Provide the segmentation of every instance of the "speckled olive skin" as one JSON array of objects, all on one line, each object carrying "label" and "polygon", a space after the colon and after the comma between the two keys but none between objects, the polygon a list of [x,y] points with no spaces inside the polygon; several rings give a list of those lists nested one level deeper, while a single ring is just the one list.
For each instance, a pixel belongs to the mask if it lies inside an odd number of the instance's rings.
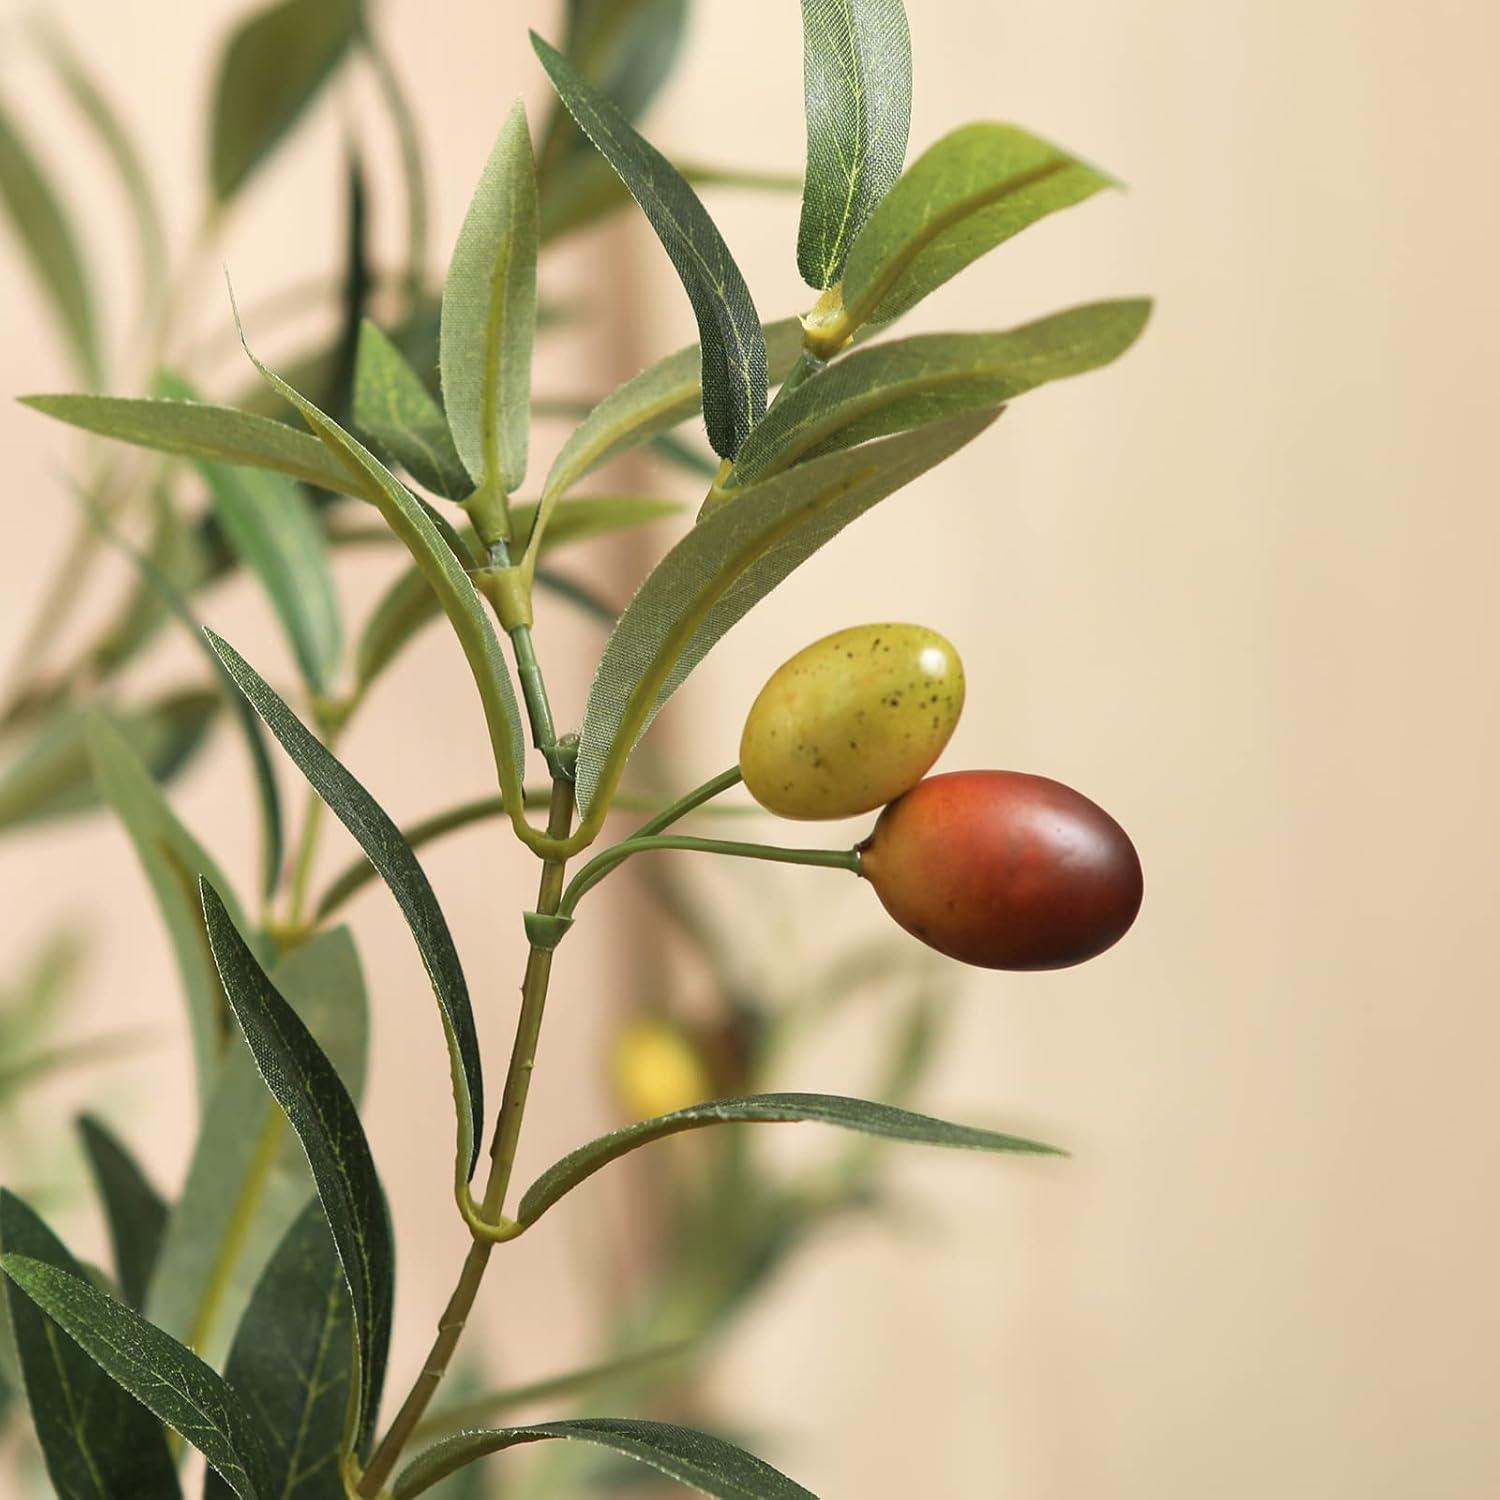
[{"label": "speckled olive skin", "polygon": [[783,664],[762,689],[748,715],[740,746],[740,766],[747,789],[762,806],[786,818],[805,820],[841,819],[880,807],[914,786],[938,758],[953,732],[963,706],[965,686],[962,666],[952,645],[935,631],[911,624],[881,623],[848,628],[813,643]]},{"label": "speckled olive skin", "polygon": [[942,953],[971,965],[1005,970],[1042,970],[1071,966],[1098,955],[1119,940],[1133,923],[1143,896],[1140,860],[1127,834],[1106,812],[1076,791],[1051,779],[1016,772],[979,770],[929,777],[885,810],[862,850],[862,871],[888,912],[903,928]]}]

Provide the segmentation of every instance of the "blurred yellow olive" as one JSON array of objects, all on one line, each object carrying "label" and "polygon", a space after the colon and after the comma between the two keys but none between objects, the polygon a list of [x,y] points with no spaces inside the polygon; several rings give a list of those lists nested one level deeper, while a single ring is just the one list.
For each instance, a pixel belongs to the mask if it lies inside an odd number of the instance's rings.
[{"label": "blurred yellow olive", "polygon": [[807,820],[844,818],[881,807],[914,786],[938,758],[954,730],[964,704],[964,674],[957,652],[945,638],[924,626],[882,623],[851,627],[813,643],[783,664],[768,681],[750,710],[741,741],[740,766],[747,789],[762,806],[784,817]]},{"label": "blurred yellow olive", "polygon": [[690,1037],[674,1023],[659,1017],[642,1016],[628,1021],[617,1034],[611,1056],[611,1072],[615,1091],[631,1119],[653,1118],[712,1098],[713,1087],[708,1068]]}]

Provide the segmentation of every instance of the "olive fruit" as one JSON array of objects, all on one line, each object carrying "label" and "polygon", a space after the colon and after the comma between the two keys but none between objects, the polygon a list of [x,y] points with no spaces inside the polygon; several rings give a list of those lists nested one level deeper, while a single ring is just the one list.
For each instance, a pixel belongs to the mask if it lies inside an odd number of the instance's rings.
[{"label": "olive fruit", "polygon": [[1043,777],[1008,771],[978,770],[931,776],[885,809],[861,851],[862,871],[893,920],[926,944],[955,959],[982,967],[1012,970],[1056,969],[1079,963],[1105,951],[1129,930],[1141,903],[1144,882],[1138,855],[1123,829],[1097,805],[1069,787]]},{"label": "olive fruit", "polygon": [[615,1091],[628,1113],[635,1119],[653,1118],[703,1101],[713,1096],[713,1084],[706,1064],[689,1034],[666,1018],[641,1015],[626,1022],[615,1039],[609,1062]]},{"label": "olive fruit", "polygon": [[740,748],[740,767],[748,792],[766,809],[791,819],[838,819],[883,806],[916,784],[938,758],[957,724],[964,700],[964,675],[957,653],[949,642],[929,628],[908,624],[882,623],[850,627],[811,644],[779,667],[758,695],[747,717]]}]

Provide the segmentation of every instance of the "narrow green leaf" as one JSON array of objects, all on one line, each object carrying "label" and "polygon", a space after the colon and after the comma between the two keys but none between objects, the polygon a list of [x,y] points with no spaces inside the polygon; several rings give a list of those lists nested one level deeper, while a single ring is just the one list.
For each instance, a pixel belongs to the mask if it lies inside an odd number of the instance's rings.
[{"label": "narrow green leaf", "polygon": [[[421,570],[414,564],[396,577],[369,617],[356,650],[356,678],[359,692],[367,690],[422,628],[441,614],[441,605]],[[609,534],[678,513],[682,507],[677,502],[630,496],[608,496],[565,501],[557,506],[539,549],[543,555],[566,543]],[[519,538],[525,540],[536,514],[534,505],[512,506],[512,520]]]},{"label": "narrow green leaf", "polygon": [[273,470],[318,488],[350,494],[352,476],[316,438],[271,418],[231,408],[191,402],[63,394],[21,397],[22,403],[75,427],[150,449],[190,458]]},{"label": "narrow green leaf", "polygon": [[1002,333],[929,334],[857,350],[827,366],[779,401],[749,438],[735,466],[736,483],[749,483],[783,471],[805,458],[974,410],[1001,405],[1041,385],[1102,367],[1133,345],[1150,315],[1149,301],[1123,300],[1081,306]]},{"label": "narrow green leaf", "polygon": [[357,37],[364,9],[359,0],[282,0],[254,12],[235,29],[225,46],[214,89],[210,150],[210,176],[214,196],[221,204],[233,196],[307,109]]},{"label": "narrow green leaf", "polygon": [[228,1034],[228,1008],[204,933],[197,891],[198,876],[206,874],[227,892],[230,888],[214,860],[172,812],[153,776],[116,721],[97,710],[87,720],[87,748],[98,790],[125,828],[148,879],[174,950],[192,1035],[200,1110],[207,1107]]},{"label": "narrow green leaf", "polygon": [[0,201],[21,247],[57,319],[82,379],[93,389],[102,384],[102,358],[94,298],[77,234],[32,150],[6,111],[0,108]]},{"label": "narrow green leaf", "polygon": [[[55,1493],[65,1500],[111,1500],[128,1495],[144,1500],[175,1500],[180,1493],[164,1433],[148,1411],[122,1389],[90,1355],[67,1340],[57,1339],[46,1317],[14,1283],[6,1283],[5,1296],[35,1430]],[[85,1272],[46,1225],[22,1200],[0,1189],[0,1247],[7,1258],[14,1255],[81,1282]]]},{"label": "narrow green leaf", "polygon": [[684,1485],[723,1500],[817,1500],[811,1492],[750,1453],[709,1434],[668,1423],[621,1418],[585,1418],[458,1434],[421,1454],[399,1475],[393,1490],[394,1500],[410,1500],[453,1472],[478,1459],[515,1446],[552,1439],[593,1443],[640,1461]]},{"label": "narrow green leaf", "polygon": [[123,1143],[96,1117],[86,1113],[78,1118],[77,1124],[85,1153],[105,1214],[113,1252],[116,1275],[125,1303],[138,1311],[144,1306],[147,1287],[159,1253],[169,1208]]},{"label": "narrow green leaf", "polygon": [[93,131],[113,165],[130,206],[138,238],[144,307],[149,311],[157,307],[164,289],[168,262],[165,231],[160,209],[137,147],[112,104],[60,29],[48,19],[41,19],[35,28],[41,47],[84,120]]},{"label": "narrow green leaf", "polygon": [[495,487],[508,494],[518,489],[526,474],[532,353],[536,321],[538,224],[536,175],[524,106],[518,100],[504,124],[475,191],[450,262],[442,300],[440,360],[444,405],[456,448],[475,485]]},{"label": "narrow green leaf", "polygon": [[205,881],[202,886],[206,924],[227,995],[268,1088],[281,1106],[303,1146],[338,1253],[352,1303],[359,1372],[355,1429],[361,1447],[372,1431],[384,1379],[393,1312],[394,1246],[387,1206],[355,1105],[326,1054],[259,964],[213,888]]},{"label": "narrow green leaf", "polygon": [[[258,1280],[279,1241],[315,1193],[306,1159],[282,1112],[269,1093],[242,1038],[237,1035],[225,1057],[196,1141],[184,1188],[172,1212],[144,1309],[153,1322],[219,1364]],[[275,987],[295,1008],[335,1066],[351,1097],[358,1100],[363,1090],[368,1034],[367,1000],[358,955],[346,927],[322,933],[283,957],[271,972]]]},{"label": "narrow green leaf", "polygon": [[681,1132],[725,1123],[774,1123],[817,1122],[892,1140],[996,1153],[1062,1155],[1058,1148],[984,1129],[959,1125],[872,1101],[821,1094],[775,1093],[702,1103],[659,1117],[631,1124],[580,1147],[547,1170],[524,1194],[519,1209],[519,1220],[530,1225],[563,1196],[606,1165],[638,1147]]},{"label": "narrow green leaf", "polygon": [[[320,1204],[312,1201],[288,1230],[257,1285],[239,1327],[223,1373],[228,1383],[264,1420],[268,1435],[267,1494],[275,1500],[346,1500],[340,1465],[342,1439],[353,1374],[354,1332],[342,1267]],[[224,1500],[230,1490],[215,1476],[208,1477],[203,1500]]]},{"label": "narrow green leaf", "polygon": [[[702,409],[702,353],[695,344],[666,357],[618,387],[591,410],[560,449],[543,487],[543,505],[553,504],[592,471],[617,456],[681,423]],[[770,382],[779,384],[796,362],[802,349],[802,327],[795,316],[766,326],[763,335],[769,353]]]},{"label": "narrow green leaf", "polygon": [[1112,184],[1110,178],[1047,143],[1013,126],[981,122],[961,127],[938,141],[911,165],[879,205],[851,245],[843,278],[843,306],[851,325],[890,322],[979,257],[1047,215],[1077,203]]},{"label": "narrow green leaf", "polygon": [[576,781],[579,805],[587,812],[601,792],[606,800],[614,793],[629,753],[654,716],[720,638],[762,598],[853,519],[966,444],[994,419],[990,411],[938,423],[851,452],[832,454],[735,493],[735,497],[704,517],[653,569],[615,627],[590,690],[581,735]]},{"label": "narrow green leaf", "polygon": [[682,280],[698,322],[702,354],[703,409],[711,444],[721,456],[733,457],[766,406],[769,357],[751,294],[721,235],[696,194],[668,160],[637,133],[617,107],[589,83],[568,60],[532,32],[533,45],[566,107],[638,201]]},{"label": "narrow green leaf", "polygon": [[208,638],[237,684],[311,785],[354,836],[391,891],[406,918],[436,995],[449,1051],[458,1129],[459,1155],[471,1175],[476,1162],[484,1118],[481,1064],[471,1004],[460,961],[445,919],[428,879],[396,825],[368,792],[229,644],[209,631]]},{"label": "narrow green leaf", "polygon": [[807,161],[798,244],[798,267],[805,281],[819,291],[839,281],[852,239],[900,175],[905,155],[911,110],[912,72],[910,40],[903,0],[802,0]]},{"label": "narrow green leaf", "polygon": [[447,499],[463,500],[474,487],[457,452],[446,416],[400,350],[375,324],[366,321],[361,330],[356,366],[353,421],[383,455],[399,464],[424,488]]},{"label": "narrow green leaf", "polygon": [[[91,772],[86,733],[88,720],[86,711],[69,703],[59,707],[15,760],[0,773],[0,832],[97,808],[100,800]],[[220,704],[214,693],[186,692],[169,696],[145,708],[123,711],[116,718],[121,732],[157,781],[169,782],[199,750]]]},{"label": "narrow green leaf", "polygon": [[[286,634],[305,681],[315,694],[328,694],[338,669],[342,648],[342,623],[325,536],[316,514],[303,490],[279,473],[197,459],[194,464],[208,488],[216,516],[235,553],[260,582]],[[195,401],[195,395],[180,378],[163,376],[159,382],[164,395],[180,401]]]},{"label": "narrow green leaf", "polygon": [[[266,1436],[263,1424],[216,1372],[184,1346],[74,1272],[23,1255],[7,1253],[0,1262],[8,1278],[97,1364],[117,1389],[122,1388],[199,1450],[242,1500],[259,1500],[266,1492]],[[140,1494],[143,1498],[176,1493],[174,1476],[170,1488],[80,1491],[92,1495]]]}]

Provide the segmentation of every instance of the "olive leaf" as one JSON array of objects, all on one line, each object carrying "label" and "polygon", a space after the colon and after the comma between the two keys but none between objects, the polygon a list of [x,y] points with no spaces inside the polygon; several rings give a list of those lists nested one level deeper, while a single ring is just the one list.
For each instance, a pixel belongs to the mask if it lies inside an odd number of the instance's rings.
[{"label": "olive leaf", "polygon": [[748,439],[735,466],[735,483],[747,483],[773,475],[805,458],[970,411],[1000,405],[1043,384],[1096,369],[1118,357],[1138,339],[1150,313],[1150,302],[1136,299],[1092,304],[1062,312],[1005,332],[924,335],[860,349],[832,363],[778,401]]},{"label": "olive leaf", "polygon": [[365,321],[361,328],[356,362],[353,421],[383,455],[399,464],[423,487],[447,499],[463,500],[474,486],[462,464],[445,414],[397,346],[375,324]]},{"label": "olive leaf", "polygon": [[[268,1435],[262,1421],[212,1368],[181,1344],[75,1272],[16,1252],[0,1257],[0,1266],[13,1284],[91,1359],[106,1377],[105,1384],[130,1395],[199,1450],[242,1500],[258,1500],[270,1494],[266,1480]],[[149,1488],[108,1490],[103,1493],[152,1497],[177,1494],[174,1476]],[[98,1495],[98,1486],[73,1493]]]},{"label": "olive leaf", "polygon": [[177,456],[272,470],[320,489],[349,494],[353,476],[316,438],[279,421],[254,413],[210,404],[156,399],[46,394],[21,397],[21,403],[83,430]]},{"label": "olive leaf", "polygon": [[1110,178],[1054,146],[1014,126],[982,122],[960,127],[934,144],[911,165],[876,208],[850,247],[842,281],[843,312],[851,328],[895,319],[980,256],[1043,217],[1077,203],[1112,184]]},{"label": "olive leaf", "polygon": [[[200,1127],[182,1192],[172,1210],[144,1306],[149,1319],[214,1362],[221,1360],[251,1294],[278,1242],[315,1193],[306,1159],[280,1108],[268,1092],[242,1038],[236,1036],[224,1059]],[[368,1006],[359,959],[347,928],[340,927],[320,934],[279,959],[271,973],[274,984],[302,1018],[356,1101],[362,1095],[368,1040]]]},{"label": "olive leaf", "polygon": [[455,1100],[460,1160],[473,1172],[484,1122],[482,1071],[472,1008],[462,967],[445,918],[427,877],[394,822],[369,793],[229,644],[209,631],[208,638],[238,686],[325,803],[348,828],[388,886],[406,918],[436,996],[449,1052]]},{"label": "olive leaf", "polygon": [[728,1500],[818,1500],[812,1493],[757,1457],[715,1436],[673,1424],[624,1418],[584,1418],[461,1433],[420,1454],[398,1477],[393,1490],[394,1500],[409,1500],[475,1460],[515,1446],[551,1439],[596,1444],[638,1461],[703,1494]]},{"label": "olive leaf", "polygon": [[[353,1372],[354,1328],[341,1264],[320,1204],[312,1200],[289,1228],[263,1272],[242,1318],[223,1371],[228,1384],[264,1418],[269,1439],[267,1455],[267,1492],[278,1500],[346,1500],[339,1461]],[[214,1474],[205,1483],[204,1500],[224,1500],[231,1490]]]},{"label": "olive leaf", "polygon": [[102,384],[103,364],[94,295],[76,231],[31,148],[7,112],[0,107],[0,202],[63,333],[71,356],[85,384],[94,389]]},{"label": "olive leaf", "polygon": [[905,155],[911,112],[912,70],[909,30],[902,0],[802,0],[807,161],[798,242],[798,268],[805,282],[821,291],[839,281],[852,239],[899,176]]},{"label": "olive leaf", "polygon": [[797,567],[859,515],[969,442],[993,420],[995,412],[985,411],[937,423],[848,452],[829,455],[733,493],[734,497],[701,520],[652,570],[614,629],[588,696],[576,773],[579,806],[588,812],[601,794],[607,802],[618,784],[627,756],[660,708],[725,633]]},{"label": "olive leaf", "polygon": [[280,0],[253,13],[235,28],[224,49],[214,88],[211,119],[210,178],[215,199],[221,204],[232,198],[307,109],[357,37],[363,18],[362,0]]},{"label": "olive leaf", "polygon": [[[3,1290],[37,1440],[56,1494],[72,1500],[95,1500],[101,1496],[138,1496],[145,1500],[175,1500],[180,1493],[162,1426],[86,1352],[69,1340],[57,1338],[45,1313],[11,1279]],[[0,1190],[0,1250],[82,1285],[85,1272],[62,1243],[26,1203],[8,1191]]]},{"label": "olive leaf", "polygon": [[386,1203],[357,1109],[332,1062],[262,968],[211,885],[201,882],[208,934],[229,1000],[266,1085],[286,1114],[303,1147],[340,1260],[352,1304],[358,1368],[354,1430],[361,1448],[373,1428],[383,1384],[393,1315],[394,1242]]},{"label": "olive leaf", "polygon": [[455,445],[474,484],[513,493],[523,481],[527,464],[532,353],[537,313],[538,208],[535,170],[524,105],[518,100],[502,128],[472,200],[451,259],[442,299],[440,359],[444,404]]},{"label": "olive leaf", "polygon": [[768,358],[760,320],[743,277],[717,227],[690,186],[664,156],[642,138],[616,106],[588,82],[569,61],[533,32],[531,41],[561,98],[580,126],[625,183],[647,217],[682,280],[698,322],[702,354],[703,409],[711,444],[721,456],[732,457],[766,408]]},{"label": "olive leaf", "polygon": [[117,1278],[125,1303],[138,1311],[143,1307],[149,1281],[158,1256],[169,1209],[122,1141],[96,1117],[85,1113],[76,1121],[84,1150],[104,1210],[112,1247]]}]

